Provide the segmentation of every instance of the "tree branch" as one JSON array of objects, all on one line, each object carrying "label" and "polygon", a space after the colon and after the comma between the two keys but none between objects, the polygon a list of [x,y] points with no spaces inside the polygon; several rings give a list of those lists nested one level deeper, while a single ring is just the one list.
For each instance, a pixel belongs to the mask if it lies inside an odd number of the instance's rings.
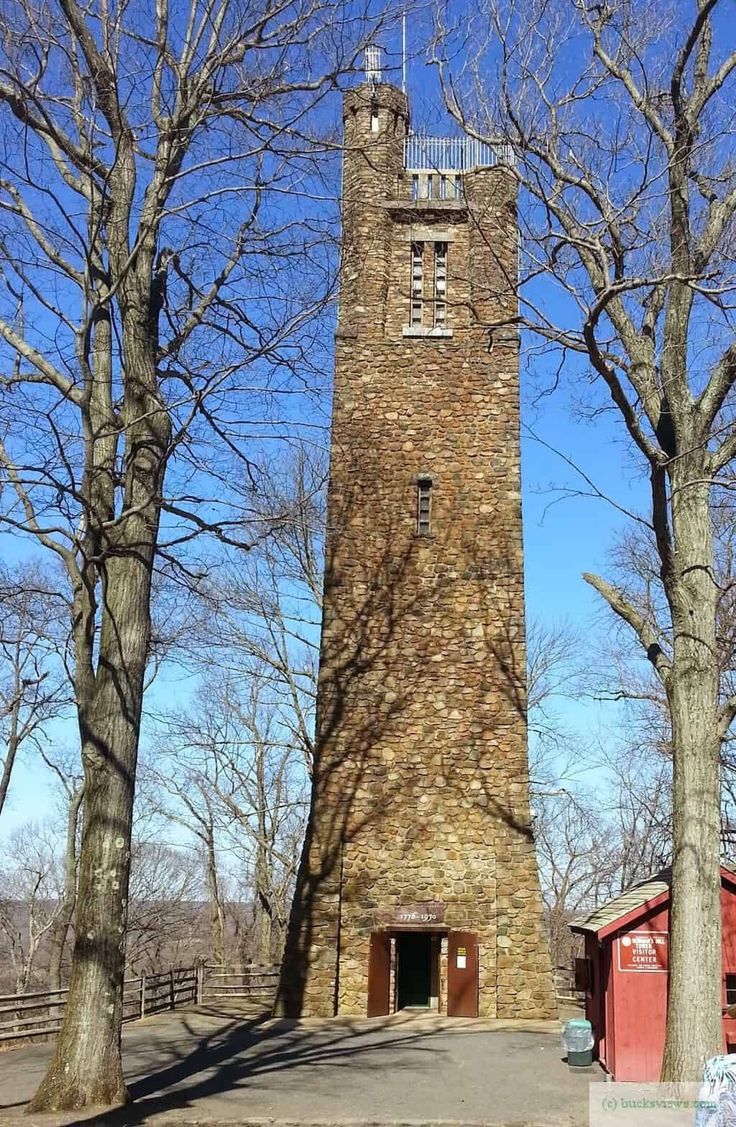
[{"label": "tree branch", "polygon": [[661,680],[666,685],[670,669],[670,663],[651,625],[646,619],[628,600],[623,591],[592,573],[583,573],[582,578],[600,594],[614,612],[634,630],[648,658]]}]

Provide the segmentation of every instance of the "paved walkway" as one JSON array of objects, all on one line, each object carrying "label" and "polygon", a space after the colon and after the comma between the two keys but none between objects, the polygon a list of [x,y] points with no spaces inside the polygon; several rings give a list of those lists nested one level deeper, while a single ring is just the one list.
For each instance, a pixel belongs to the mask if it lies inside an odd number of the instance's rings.
[{"label": "paved walkway", "polygon": [[153,1017],[124,1028],[124,1061],[134,1104],[111,1113],[53,1117],[25,1117],[22,1110],[40,1079],[50,1050],[46,1045],[24,1047],[0,1054],[0,1126],[96,1123],[102,1125],[197,1125],[269,1123],[290,1124],[435,1124],[587,1124],[588,1083],[601,1078],[600,1072],[571,1072],[564,1062],[557,1023],[496,1022],[403,1015],[382,1019],[258,1023],[218,1008],[202,1007]]}]

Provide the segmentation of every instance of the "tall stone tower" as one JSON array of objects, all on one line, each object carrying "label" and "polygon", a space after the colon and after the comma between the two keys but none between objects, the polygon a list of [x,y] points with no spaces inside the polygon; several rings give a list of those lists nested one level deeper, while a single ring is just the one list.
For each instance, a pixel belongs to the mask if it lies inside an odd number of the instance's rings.
[{"label": "tall stone tower", "polygon": [[466,1016],[545,1017],[556,1011],[545,937],[528,795],[523,570],[520,500],[518,335],[512,328],[493,329],[515,314],[517,261],[516,187],[503,153],[467,140],[423,139],[410,135],[405,94],[378,80],[350,90],[344,98],[343,261],[337,336],[324,607],[317,717],[317,749],[310,816],[287,939],[277,1008],[286,1015],[382,1014],[413,1005]]}]

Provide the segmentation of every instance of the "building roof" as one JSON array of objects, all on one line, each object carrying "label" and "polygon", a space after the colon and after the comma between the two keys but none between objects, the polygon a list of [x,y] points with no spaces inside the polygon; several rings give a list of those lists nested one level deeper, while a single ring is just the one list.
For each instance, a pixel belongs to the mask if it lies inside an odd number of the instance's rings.
[{"label": "building roof", "polygon": [[[668,897],[671,885],[671,867],[667,868],[634,885],[616,897],[592,910],[589,914],[574,921],[570,926],[572,931],[578,933],[593,933],[598,935],[599,939],[609,934],[624,923],[632,922],[627,917],[640,915],[643,911],[657,906]],[[721,863],[721,876],[736,884],[736,865]]]}]

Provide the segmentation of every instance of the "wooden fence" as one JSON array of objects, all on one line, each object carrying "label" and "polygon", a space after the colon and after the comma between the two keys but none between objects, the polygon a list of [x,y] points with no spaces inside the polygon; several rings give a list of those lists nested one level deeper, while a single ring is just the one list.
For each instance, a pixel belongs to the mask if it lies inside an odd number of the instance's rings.
[{"label": "wooden fence", "polygon": [[[225,1001],[246,1002],[249,1010],[265,1013],[272,1012],[279,971],[271,967],[252,967],[239,971],[227,971],[224,967],[198,966],[171,968],[167,971],[126,978],[123,991],[123,1022],[129,1022],[181,1006]],[[61,1027],[68,989],[0,996],[0,1042],[56,1034]]]},{"label": "wooden fence", "polygon": [[251,966],[239,971],[229,971],[221,967],[205,966],[202,970],[201,1002],[208,1002],[229,1000],[245,1000],[268,1010],[272,1010],[279,976],[278,968],[259,966]]},{"label": "wooden fence", "polygon": [[574,968],[557,966],[554,971],[555,989],[558,1003],[570,1006],[584,1006],[585,1000],[585,993],[576,989]]}]

